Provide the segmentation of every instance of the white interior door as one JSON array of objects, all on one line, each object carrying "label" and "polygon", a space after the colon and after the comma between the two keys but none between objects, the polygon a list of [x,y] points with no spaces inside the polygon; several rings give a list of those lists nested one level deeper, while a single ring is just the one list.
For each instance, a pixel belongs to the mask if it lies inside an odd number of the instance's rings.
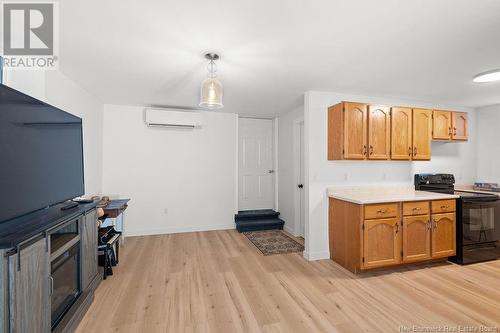
[{"label": "white interior door", "polygon": [[273,167],[274,163],[273,138],[273,121],[266,119],[259,119],[239,118],[239,210],[268,209],[274,209],[274,172]]},{"label": "white interior door", "polygon": [[299,196],[300,203],[299,204],[300,208],[299,233],[300,237],[305,235],[305,202],[304,183],[305,179],[304,174],[305,176],[304,167],[304,124],[302,121],[299,125],[299,138],[300,142],[299,147],[300,147],[299,156],[299,180],[298,184]]}]

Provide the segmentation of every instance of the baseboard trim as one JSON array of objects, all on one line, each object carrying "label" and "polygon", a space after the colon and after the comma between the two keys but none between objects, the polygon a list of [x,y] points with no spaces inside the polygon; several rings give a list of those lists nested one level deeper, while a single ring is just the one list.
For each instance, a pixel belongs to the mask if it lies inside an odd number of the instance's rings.
[{"label": "baseboard trim", "polygon": [[159,235],[164,234],[170,234],[192,232],[212,231],[219,230],[228,230],[237,228],[234,223],[230,225],[223,225],[201,226],[174,227],[166,228],[153,229],[141,230],[126,230],[126,237],[137,236]]},{"label": "baseboard trim", "polygon": [[326,259],[330,259],[330,255],[329,251],[317,252],[308,252],[304,251],[303,256],[306,260],[311,261],[322,260]]},{"label": "baseboard trim", "polygon": [[287,226],[287,225],[285,221],[284,230],[287,232],[292,235],[296,237],[297,236],[292,228],[288,227]]}]

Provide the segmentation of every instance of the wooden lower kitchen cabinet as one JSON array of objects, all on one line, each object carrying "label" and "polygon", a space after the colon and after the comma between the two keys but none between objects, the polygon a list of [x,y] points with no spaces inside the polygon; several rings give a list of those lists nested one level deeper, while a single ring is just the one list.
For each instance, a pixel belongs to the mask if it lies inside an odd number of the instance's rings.
[{"label": "wooden lower kitchen cabinet", "polygon": [[362,260],[364,269],[393,265],[401,263],[401,240],[400,223],[398,218],[391,218],[389,219],[365,220],[363,226],[363,255]]},{"label": "wooden lower kitchen cabinet", "polygon": [[456,254],[456,213],[447,213],[445,214],[436,214],[432,215],[432,258],[444,257],[452,256]]},{"label": "wooden lower kitchen cabinet", "polygon": [[330,258],[349,270],[355,273],[375,268],[381,268],[445,258],[455,255],[455,212],[442,213],[436,214],[432,213],[431,207],[453,209],[452,200],[445,200],[389,203],[362,205],[334,198],[329,198],[329,236]]},{"label": "wooden lower kitchen cabinet", "polygon": [[429,215],[419,215],[417,216],[409,216],[403,218],[403,225],[402,229],[403,237],[402,246],[403,244],[402,257],[402,261],[406,263],[431,259],[431,224]]}]

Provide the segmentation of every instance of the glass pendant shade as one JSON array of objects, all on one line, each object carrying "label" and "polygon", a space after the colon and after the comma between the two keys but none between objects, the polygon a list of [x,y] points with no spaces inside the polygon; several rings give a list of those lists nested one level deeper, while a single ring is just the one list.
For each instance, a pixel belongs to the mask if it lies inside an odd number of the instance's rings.
[{"label": "glass pendant shade", "polygon": [[217,71],[215,61],[219,59],[218,55],[214,53],[209,53],[205,55],[205,58],[209,59],[208,68],[208,78],[203,81],[201,85],[200,96],[200,101],[199,106],[206,109],[218,109],[223,107],[222,101],[223,95],[223,87],[220,81],[216,77],[216,73]]},{"label": "glass pendant shade", "polygon": [[223,93],[223,87],[220,81],[216,78],[207,78],[202,82],[201,89],[201,94],[199,106],[203,108],[212,109],[218,109],[223,107],[222,101]]}]

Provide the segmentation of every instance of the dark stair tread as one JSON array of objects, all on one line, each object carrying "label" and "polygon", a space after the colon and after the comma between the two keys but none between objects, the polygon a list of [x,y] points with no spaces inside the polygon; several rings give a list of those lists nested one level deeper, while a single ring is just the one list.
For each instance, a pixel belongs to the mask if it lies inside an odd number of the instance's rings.
[{"label": "dark stair tread", "polygon": [[270,219],[247,220],[236,221],[236,226],[238,231],[242,232],[247,231],[267,230],[278,229],[283,229],[284,221],[278,218],[274,218]]},{"label": "dark stair tread", "polygon": [[280,214],[280,213],[275,211],[271,209],[267,209],[263,210],[257,210],[239,211],[235,216],[235,221],[242,220],[248,220],[277,218]]},{"label": "dark stair tread", "polygon": [[236,224],[239,225],[263,225],[278,224],[282,224],[286,223],[282,220],[278,218],[274,218],[272,219],[268,219],[250,220],[246,220],[236,221]]}]

